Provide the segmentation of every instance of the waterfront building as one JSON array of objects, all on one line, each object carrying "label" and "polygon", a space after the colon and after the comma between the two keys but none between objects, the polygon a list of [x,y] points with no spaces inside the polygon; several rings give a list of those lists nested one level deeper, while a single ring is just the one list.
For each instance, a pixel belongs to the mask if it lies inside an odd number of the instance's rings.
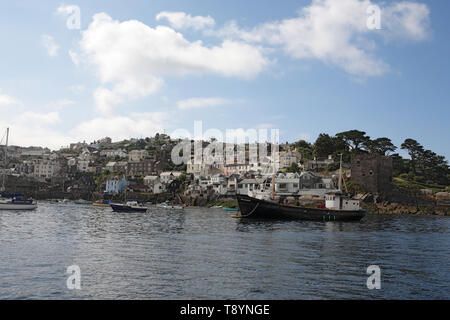
[{"label": "waterfront building", "polygon": [[59,171],[60,167],[60,164],[56,161],[44,159],[39,159],[34,162],[34,170],[33,175],[37,180],[49,179],[56,175]]},{"label": "waterfront building", "polygon": [[127,174],[130,176],[139,176],[144,177],[153,174],[154,170],[154,161],[151,161],[148,160],[144,161],[132,161],[128,162],[127,167]]}]

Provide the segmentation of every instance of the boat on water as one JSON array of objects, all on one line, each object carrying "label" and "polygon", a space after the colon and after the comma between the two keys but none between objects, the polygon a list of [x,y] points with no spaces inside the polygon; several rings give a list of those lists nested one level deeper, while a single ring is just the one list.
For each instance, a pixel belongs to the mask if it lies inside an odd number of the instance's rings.
[{"label": "boat on water", "polygon": [[360,208],[360,201],[351,198],[342,192],[342,154],[339,175],[339,184],[338,191],[326,194],[325,199],[325,206],[318,208],[314,208],[302,206],[292,206],[283,204],[275,201],[274,191],[275,175],[273,175],[271,180],[272,192],[270,198],[265,190],[261,190],[260,194],[244,195],[236,195],[241,214],[240,216],[233,216],[238,218],[259,219],[277,219],[298,220],[321,221],[356,221],[360,220],[366,215],[366,211]]},{"label": "boat on water", "polygon": [[129,201],[124,204],[110,204],[111,207],[114,212],[146,212],[148,208],[139,204],[137,201]]},{"label": "boat on water", "polygon": [[235,208],[223,208],[224,211],[229,211],[236,212],[240,210],[236,208]]},{"label": "boat on water", "polygon": [[33,210],[37,208],[38,206],[36,201],[32,200],[23,199],[21,194],[11,194],[3,193],[1,194],[0,203],[0,210]]},{"label": "boat on water", "polygon": [[111,206],[111,202],[108,200],[100,200],[95,202],[94,201],[93,206],[100,207],[109,207]]},{"label": "boat on water", "polygon": [[184,206],[179,206],[170,204],[167,202],[162,202],[164,203],[157,204],[156,207],[159,208],[164,209],[179,210],[183,210],[184,208]]},{"label": "boat on water", "polygon": [[5,154],[4,158],[5,168],[3,171],[2,179],[2,183],[0,189],[1,194],[0,195],[0,210],[33,210],[37,208],[37,202],[33,200],[24,199],[22,194],[17,193],[6,193],[5,185],[7,166],[6,167],[7,161],[8,142],[9,138],[9,128],[7,128],[6,131]]},{"label": "boat on water", "polygon": [[74,204],[81,205],[91,205],[92,203],[91,201],[83,200],[84,199],[80,199],[75,201],[74,200]]},{"label": "boat on water", "polygon": [[350,199],[341,193],[326,194],[326,204],[325,208],[314,208],[298,206],[292,206],[280,204],[272,201],[251,197],[247,195],[237,195],[237,199],[241,212],[240,218],[271,219],[307,220],[314,221],[357,221],[362,219],[367,212],[359,207],[359,201]]}]

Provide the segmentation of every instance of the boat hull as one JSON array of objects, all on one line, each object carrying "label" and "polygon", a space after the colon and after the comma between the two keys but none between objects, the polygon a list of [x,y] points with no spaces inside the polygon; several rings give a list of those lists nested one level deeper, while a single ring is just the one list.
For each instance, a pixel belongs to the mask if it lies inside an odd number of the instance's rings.
[{"label": "boat hull", "polygon": [[144,207],[135,207],[126,205],[116,204],[110,204],[111,207],[114,212],[146,212],[148,208]]},{"label": "boat hull", "polygon": [[327,221],[356,221],[360,220],[365,216],[366,212],[365,210],[351,211],[322,209],[293,206],[288,206],[254,198],[244,195],[237,195],[237,199],[241,213],[241,218],[256,219],[266,219],[289,220]]},{"label": "boat hull", "polygon": [[34,210],[37,208],[37,204],[23,204],[5,203],[0,203],[0,210]]}]

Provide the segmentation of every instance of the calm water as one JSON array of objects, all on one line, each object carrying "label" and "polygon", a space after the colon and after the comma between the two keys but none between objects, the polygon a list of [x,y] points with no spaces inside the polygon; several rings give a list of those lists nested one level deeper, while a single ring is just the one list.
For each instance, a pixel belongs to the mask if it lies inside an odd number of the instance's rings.
[{"label": "calm water", "polygon": [[[402,216],[370,215],[359,223],[271,222],[245,222],[231,218],[229,213],[219,209],[206,209],[190,208],[182,212],[170,212],[155,208],[146,213],[113,213],[111,209],[71,205],[54,205],[41,203],[39,209],[33,212],[0,212],[0,299],[324,299],[383,299],[387,298],[410,299],[450,299],[450,218],[433,216]],[[366,268],[375,264],[381,267],[381,290],[368,290],[366,286]],[[71,265],[78,265],[81,269],[81,290],[68,291],[66,268]]]}]

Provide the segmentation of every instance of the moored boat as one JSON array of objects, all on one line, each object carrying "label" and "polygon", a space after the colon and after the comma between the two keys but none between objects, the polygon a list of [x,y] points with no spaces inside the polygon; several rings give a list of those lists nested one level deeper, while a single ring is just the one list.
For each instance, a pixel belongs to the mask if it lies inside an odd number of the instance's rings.
[{"label": "moored boat", "polygon": [[0,187],[1,194],[0,195],[0,210],[33,210],[37,208],[37,202],[33,200],[28,200],[23,198],[21,194],[12,194],[4,192],[5,190],[5,182],[6,176],[8,147],[9,133],[9,128],[7,128],[6,133],[6,139],[4,157],[5,168],[3,171],[2,179],[2,183]]},{"label": "moored boat", "polygon": [[0,198],[0,210],[33,210],[37,208],[37,202],[32,200],[28,200],[22,199],[22,196],[18,194],[14,195],[15,196],[10,197],[6,194],[2,194],[2,198]]},{"label": "moored boat", "polygon": [[146,212],[148,208],[144,206],[140,205],[139,205],[137,201],[129,201],[125,204],[110,204],[111,207],[114,212]]},{"label": "moored boat", "polygon": [[360,220],[365,216],[366,211],[359,208],[359,201],[355,200],[347,199],[340,194],[335,194],[331,195],[327,195],[327,199],[336,199],[326,201],[327,203],[334,202],[342,203],[342,208],[333,207],[313,208],[298,206],[292,206],[280,204],[275,202],[251,197],[247,195],[237,195],[237,199],[241,212],[240,218],[262,219],[299,220],[322,221],[355,221]]},{"label": "moored boat", "polygon": [[80,199],[75,201],[74,200],[74,204],[81,205],[91,205],[92,203],[91,201],[83,200],[84,199]]},{"label": "moored boat", "polygon": [[319,208],[313,208],[302,206],[292,206],[279,203],[275,201],[275,172],[271,181],[272,193],[270,199],[265,191],[261,189],[261,198],[254,194],[253,196],[237,194],[237,201],[242,215],[233,217],[242,218],[271,219],[305,220],[318,221],[357,221],[362,219],[365,215],[366,211],[360,208],[360,201],[350,198],[342,192],[342,154],[341,156],[339,175],[339,182],[338,191],[326,194],[325,199],[325,204]]},{"label": "moored boat", "polygon": [[111,202],[108,200],[100,200],[95,202],[94,201],[93,206],[100,207],[109,207],[111,206]]}]

